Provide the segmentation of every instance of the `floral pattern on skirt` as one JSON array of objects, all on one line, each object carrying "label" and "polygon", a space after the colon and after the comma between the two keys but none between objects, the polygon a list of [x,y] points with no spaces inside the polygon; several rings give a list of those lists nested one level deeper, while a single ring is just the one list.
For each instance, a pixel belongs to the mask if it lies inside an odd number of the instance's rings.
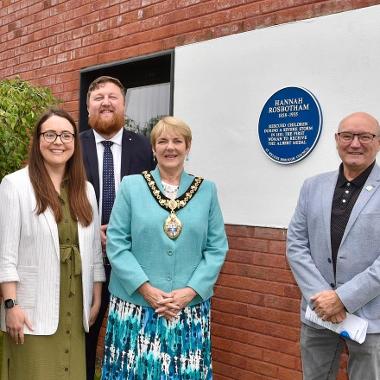
[{"label": "floral pattern on skirt", "polygon": [[210,335],[210,299],[197,305],[184,308],[174,321],[169,322],[163,317],[159,317],[153,308],[136,305],[129,303],[111,295],[106,335],[102,373],[102,380],[189,380],[212,380],[211,344]]}]

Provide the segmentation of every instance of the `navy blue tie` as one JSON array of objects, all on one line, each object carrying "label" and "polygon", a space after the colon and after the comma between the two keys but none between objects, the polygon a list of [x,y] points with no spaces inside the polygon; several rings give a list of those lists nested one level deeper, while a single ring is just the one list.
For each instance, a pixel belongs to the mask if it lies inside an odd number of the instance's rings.
[{"label": "navy blue tie", "polygon": [[111,149],[113,142],[104,140],[102,143],[104,147],[103,166],[103,182],[102,205],[102,224],[108,224],[111,212],[115,197],[115,187],[114,172],[113,157]]}]

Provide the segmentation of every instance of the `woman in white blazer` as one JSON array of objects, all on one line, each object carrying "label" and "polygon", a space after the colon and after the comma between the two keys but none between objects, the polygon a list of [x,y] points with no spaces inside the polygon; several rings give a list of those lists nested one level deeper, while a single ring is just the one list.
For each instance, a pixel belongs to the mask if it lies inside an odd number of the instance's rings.
[{"label": "woman in white blazer", "polygon": [[1,307],[1,328],[5,333],[2,372],[2,380],[37,379],[52,379],[61,378],[77,380],[86,378],[85,355],[85,333],[96,318],[100,304],[101,284],[105,279],[101,253],[96,199],[92,186],[86,181],[75,122],[66,111],[51,108],[39,119],[34,132],[27,167],[4,177],[0,187],[0,283],[3,299]]}]

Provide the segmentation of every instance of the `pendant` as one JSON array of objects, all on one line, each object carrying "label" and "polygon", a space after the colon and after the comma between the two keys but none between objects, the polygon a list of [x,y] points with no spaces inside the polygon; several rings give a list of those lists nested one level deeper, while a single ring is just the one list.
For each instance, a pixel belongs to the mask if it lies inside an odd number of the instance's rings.
[{"label": "pendant", "polygon": [[164,231],[169,238],[174,240],[175,239],[179,236],[182,230],[182,223],[173,211],[172,211],[168,217],[165,221],[163,227]]},{"label": "pendant", "polygon": [[168,202],[168,206],[171,210],[172,211],[173,211],[178,207],[177,202],[175,199],[170,199]]}]

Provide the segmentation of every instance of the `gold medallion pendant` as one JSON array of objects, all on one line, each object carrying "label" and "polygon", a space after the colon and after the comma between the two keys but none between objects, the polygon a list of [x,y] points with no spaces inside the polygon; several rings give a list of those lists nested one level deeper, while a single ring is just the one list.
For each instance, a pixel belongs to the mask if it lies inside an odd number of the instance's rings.
[{"label": "gold medallion pendant", "polygon": [[174,240],[181,234],[183,227],[182,223],[174,211],[178,211],[185,207],[196,193],[203,181],[203,177],[195,177],[191,184],[188,188],[185,193],[176,199],[171,199],[165,196],[159,189],[156,185],[155,181],[153,177],[148,171],[143,171],[142,175],[146,182],[152,195],[155,199],[160,207],[170,212],[169,216],[168,216],[163,225],[163,229],[165,233],[170,239]]},{"label": "gold medallion pendant", "polygon": [[168,217],[165,221],[163,227],[164,231],[169,238],[173,240],[177,238],[181,233],[182,229],[182,223],[173,211],[172,211]]}]

